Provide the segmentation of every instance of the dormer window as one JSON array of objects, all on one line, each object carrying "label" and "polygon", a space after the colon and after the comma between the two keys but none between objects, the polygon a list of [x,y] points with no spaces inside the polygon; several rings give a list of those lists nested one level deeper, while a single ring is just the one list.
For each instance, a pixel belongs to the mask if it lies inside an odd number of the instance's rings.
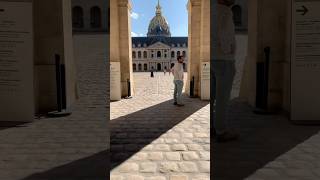
[{"label": "dormer window", "polygon": [[141,47],[141,44],[138,44],[138,47]]},{"label": "dormer window", "polygon": [[131,46],[135,48],[135,44],[131,44],[133,45]]},{"label": "dormer window", "polygon": [[175,45],[173,44],[170,46],[175,47]]},{"label": "dormer window", "polygon": [[146,47],[147,47],[147,44],[145,42],[143,46]]}]

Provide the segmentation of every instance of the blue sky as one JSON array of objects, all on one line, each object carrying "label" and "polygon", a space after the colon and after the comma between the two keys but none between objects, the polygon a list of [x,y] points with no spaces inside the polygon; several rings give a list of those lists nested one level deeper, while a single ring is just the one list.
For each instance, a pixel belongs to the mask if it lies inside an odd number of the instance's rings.
[{"label": "blue sky", "polygon": [[[188,0],[160,0],[160,4],[162,8],[162,15],[165,17],[169,24],[172,37],[173,36],[188,36],[188,13],[186,5]],[[131,0],[132,2],[131,22],[132,28],[132,36],[146,36],[150,20],[155,16],[155,10],[158,0]]]}]

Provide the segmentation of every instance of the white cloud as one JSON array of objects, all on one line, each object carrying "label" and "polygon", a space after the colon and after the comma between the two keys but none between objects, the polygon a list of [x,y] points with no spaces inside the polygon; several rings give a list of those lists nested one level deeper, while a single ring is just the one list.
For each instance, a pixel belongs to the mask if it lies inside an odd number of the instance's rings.
[{"label": "white cloud", "polygon": [[139,33],[131,32],[131,36],[134,37],[143,37],[145,35],[143,33]]},{"label": "white cloud", "polygon": [[131,32],[131,36],[133,37],[137,37],[139,35],[137,33],[133,32]]},{"label": "white cloud", "polygon": [[130,18],[137,19],[139,18],[139,14],[134,12],[132,12],[130,16],[132,17]]}]

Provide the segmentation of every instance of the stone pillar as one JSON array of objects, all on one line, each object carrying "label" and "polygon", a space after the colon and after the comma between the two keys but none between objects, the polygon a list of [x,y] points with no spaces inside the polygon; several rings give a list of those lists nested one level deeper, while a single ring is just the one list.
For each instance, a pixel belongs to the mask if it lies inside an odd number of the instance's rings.
[{"label": "stone pillar", "polygon": [[[131,27],[130,14],[131,6],[130,1],[126,0],[110,0],[111,19],[110,17],[111,24],[110,35],[110,44],[113,44],[110,47],[110,62],[120,62],[121,72],[121,94],[123,97],[128,95],[127,90],[127,79],[129,79],[131,83],[131,93],[134,85],[133,81],[132,58],[132,52]],[[138,69],[138,64],[136,65],[137,69]]]},{"label": "stone pillar", "polygon": [[199,72],[200,62],[200,45],[201,39],[200,41],[201,35],[201,1],[199,0],[189,0],[188,5],[188,46],[189,50],[188,51],[188,58],[189,56],[188,63],[188,75],[186,88],[186,92],[189,94],[190,81],[194,75],[195,82],[194,93],[196,96],[200,96],[200,89],[199,91],[200,83],[200,76]]},{"label": "stone pillar", "polygon": [[200,54],[199,71],[199,87],[199,96],[201,96],[201,69],[200,71],[201,63],[204,62],[210,62],[210,1],[206,0],[201,0],[201,22],[200,41]]},{"label": "stone pillar", "polygon": [[66,86],[67,106],[69,107],[76,100],[76,85],[75,66],[73,54],[72,33],[71,1],[65,0],[33,0],[34,14],[34,28],[35,66],[36,102],[36,108],[38,112],[41,111],[45,112],[56,109],[56,91],[55,68],[55,54],[59,54],[61,57],[61,61],[65,64],[66,74]]},{"label": "stone pillar", "polygon": [[248,3],[249,14],[248,39],[248,54],[244,70],[241,89],[240,96],[245,98],[249,101],[251,105],[255,105],[256,85],[256,63],[265,60],[264,48],[268,46],[271,47],[269,78],[269,90],[268,100],[270,108],[275,109],[283,108],[284,95],[288,90],[284,85],[284,78],[287,77],[284,73],[284,67],[289,74],[288,68],[289,64],[287,60],[289,58],[286,54],[291,45],[288,43],[286,44],[288,36],[287,34],[291,34],[288,32],[286,20],[289,20],[287,10],[289,10],[288,4],[289,0],[285,1],[271,0],[249,0]]},{"label": "stone pillar", "polygon": [[119,0],[118,2],[119,14],[119,42],[120,54],[121,74],[122,96],[127,96],[127,80],[129,79],[131,83],[131,90],[130,90],[132,93],[133,84],[132,59],[132,49],[131,28],[131,19],[130,14],[131,8],[131,4],[130,0]]},{"label": "stone pillar", "polygon": [[117,0],[111,0],[110,3],[110,45],[113,44],[110,47],[110,62],[120,62],[120,58],[119,39],[119,27],[118,2]]}]

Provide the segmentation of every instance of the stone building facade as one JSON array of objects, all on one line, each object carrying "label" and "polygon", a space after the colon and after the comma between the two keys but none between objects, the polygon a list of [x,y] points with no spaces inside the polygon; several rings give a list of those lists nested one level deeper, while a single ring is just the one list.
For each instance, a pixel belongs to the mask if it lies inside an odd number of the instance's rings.
[{"label": "stone building facade", "polygon": [[156,14],[150,22],[148,30],[147,37],[132,37],[132,51],[133,67],[133,71],[143,72],[144,71],[162,71],[169,70],[173,65],[179,55],[184,56],[184,70],[187,70],[188,39],[188,37],[171,37],[170,28],[164,16],[162,16],[160,4],[158,0],[158,4],[156,8]]},{"label": "stone building facade", "polygon": [[[72,8],[73,28],[74,32],[103,32],[108,31],[108,26],[110,22],[107,18],[107,15],[111,12],[107,7],[107,1],[103,0],[90,0],[92,1],[84,0],[72,0]],[[247,31],[248,23],[248,13],[247,0],[235,0],[235,4],[231,7],[234,14],[234,22],[236,26],[236,31]]]},{"label": "stone building facade", "polygon": [[166,38],[163,40],[159,40],[152,43],[148,37],[133,37],[132,40],[133,44],[132,45],[133,49],[132,53],[133,61],[133,71],[139,71],[137,72],[146,71],[160,71],[169,70],[173,65],[179,55],[184,56],[184,70],[187,71],[187,53],[188,49],[187,45],[188,41],[187,37],[174,37]]},{"label": "stone building facade", "polygon": [[110,22],[108,18],[107,18],[110,11],[108,4],[108,1],[104,0],[72,0],[72,9],[73,31],[76,32],[107,32],[108,30],[109,24]]}]

